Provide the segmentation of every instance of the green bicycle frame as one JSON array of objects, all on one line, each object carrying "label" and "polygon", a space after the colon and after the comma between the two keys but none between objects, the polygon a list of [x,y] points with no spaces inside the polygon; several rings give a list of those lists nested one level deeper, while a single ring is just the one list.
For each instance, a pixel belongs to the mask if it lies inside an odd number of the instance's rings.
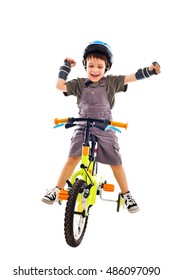
[{"label": "green bicycle frame", "polygon": [[[97,179],[96,174],[93,174],[94,162],[94,160],[89,160],[89,153],[90,147],[84,145],[82,148],[81,162],[81,166],[80,170],[76,171],[72,176],[70,181],[72,185],[73,185],[76,179],[76,178],[80,177],[80,179],[84,180],[87,184],[88,185],[92,185],[90,189],[90,191],[89,195],[87,199],[86,206],[86,212],[88,211],[88,207],[91,205],[95,204],[96,200],[97,188],[98,183]],[[79,204],[79,209],[80,207],[80,203],[82,206],[82,194],[79,193],[78,196],[77,200]]]}]

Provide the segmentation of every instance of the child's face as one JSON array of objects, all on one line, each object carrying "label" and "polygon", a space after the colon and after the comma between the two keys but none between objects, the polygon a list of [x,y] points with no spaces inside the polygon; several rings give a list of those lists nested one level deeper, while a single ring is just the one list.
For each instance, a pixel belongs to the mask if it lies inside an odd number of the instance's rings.
[{"label": "child's face", "polygon": [[105,66],[105,61],[99,58],[92,57],[87,59],[87,69],[86,69],[87,71],[88,79],[92,81],[93,82],[97,82],[104,76],[106,65]]}]

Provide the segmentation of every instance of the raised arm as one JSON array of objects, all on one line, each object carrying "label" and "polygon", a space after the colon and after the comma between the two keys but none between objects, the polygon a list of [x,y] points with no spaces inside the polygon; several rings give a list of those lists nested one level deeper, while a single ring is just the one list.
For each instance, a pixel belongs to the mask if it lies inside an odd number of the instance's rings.
[{"label": "raised arm", "polygon": [[151,66],[150,67],[146,67],[142,69],[140,69],[135,73],[128,75],[125,76],[124,83],[125,85],[131,82],[132,82],[146,78],[150,77],[150,76],[159,74],[160,72],[160,66],[157,62],[153,62]]},{"label": "raised arm", "polygon": [[61,66],[59,72],[58,78],[56,84],[56,88],[64,92],[67,92],[67,88],[66,83],[67,78],[71,70],[71,67],[74,67],[76,65],[76,61],[75,63],[74,59],[70,58],[66,58],[64,61],[64,65]]}]

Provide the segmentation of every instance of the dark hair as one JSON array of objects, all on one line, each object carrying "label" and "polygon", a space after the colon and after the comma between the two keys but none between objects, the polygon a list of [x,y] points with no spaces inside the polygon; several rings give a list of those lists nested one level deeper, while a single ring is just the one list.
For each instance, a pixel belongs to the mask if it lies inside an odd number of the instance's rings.
[{"label": "dark hair", "polygon": [[90,58],[97,58],[103,60],[105,62],[106,68],[108,65],[108,60],[106,55],[102,53],[97,51],[92,51],[94,52],[89,52],[87,55],[86,60]]}]

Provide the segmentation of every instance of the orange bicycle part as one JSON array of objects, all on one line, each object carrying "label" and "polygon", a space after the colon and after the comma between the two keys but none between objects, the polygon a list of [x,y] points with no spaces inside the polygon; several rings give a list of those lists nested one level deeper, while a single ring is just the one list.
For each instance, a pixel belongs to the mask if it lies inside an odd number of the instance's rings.
[{"label": "orange bicycle part", "polygon": [[63,200],[68,200],[68,190],[60,190],[58,193],[58,199]]},{"label": "orange bicycle part", "polygon": [[118,122],[111,120],[110,123],[110,125],[119,127],[127,129],[128,125],[128,123],[124,123]]},{"label": "orange bicycle part", "polygon": [[103,189],[104,191],[113,192],[114,190],[114,186],[115,185],[111,184],[104,183],[103,185]]},{"label": "orange bicycle part", "polygon": [[55,125],[58,125],[59,124],[68,122],[69,118],[60,119],[56,118],[54,120]]},{"label": "orange bicycle part", "polygon": [[83,146],[82,151],[83,156],[88,156],[89,154],[89,147],[87,146]]}]

